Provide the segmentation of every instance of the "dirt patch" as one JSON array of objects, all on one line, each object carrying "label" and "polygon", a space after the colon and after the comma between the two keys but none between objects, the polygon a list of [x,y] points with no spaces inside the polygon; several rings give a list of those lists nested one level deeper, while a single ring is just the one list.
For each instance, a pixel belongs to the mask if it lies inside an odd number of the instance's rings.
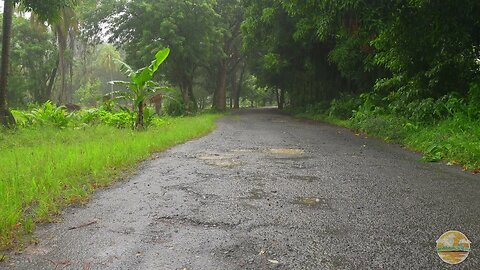
[{"label": "dirt patch", "polygon": [[288,148],[275,148],[269,150],[269,153],[273,154],[288,155],[301,155],[305,153],[306,152],[302,149]]},{"label": "dirt patch", "polygon": [[211,155],[206,155],[198,156],[197,158],[204,161],[206,164],[219,167],[231,168],[236,166],[241,165],[241,162],[235,159],[230,155],[213,154]]},{"label": "dirt patch", "polygon": [[329,206],[326,200],[322,198],[314,197],[299,197],[293,202],[296,204],[302,205],[303,206],[319,208],[329,208]]},{"label": "dirt patch", "polygon": [[233,149],[229,151],[232,151],[230,152],[237,153],[252,153],[257,151],[254,149]]}]

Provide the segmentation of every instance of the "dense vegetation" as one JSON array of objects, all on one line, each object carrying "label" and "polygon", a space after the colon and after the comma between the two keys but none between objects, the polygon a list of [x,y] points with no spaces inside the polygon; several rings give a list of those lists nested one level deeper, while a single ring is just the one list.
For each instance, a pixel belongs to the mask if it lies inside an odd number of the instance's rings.
[{"label": "dense vegetation", "polygon": [[[8,84],[0,88],[0,92],[5,98],[0,101],[0,108],[4,111],[10,108],[27,108],[29,104],[42,104],[48,100],[58,105],[79,105],[87,108],[97,106],[110,97],[110,93],[124,90],[124,85],[108,85],[109,81],[126,80],[128,76],[121,72],[122,62],[128,63],[135,70],[148,66],[157,52],[165,48],[172,50],[169,59],[151,79],[169,87],[168,96],[161,100],[164,106],[162,113],[187,114],[212,107],[217,110],[222,111],[229,107],[265,105],[274,103],[275,99],[272,90],[262,87],[257,87],[255,78],[246,66],[246,59],[243,54],[240,26],[243,21],[243,7],[240,0],[204,1],[146,1],[104,0],[100,1],[86,0],[48,0],[42,1],[15,1],[11,25],[12,34],[9,40],[8,69]],[[157,105],[152,101],[146,99],[144,105]]]},{"label": "dense vegetation", "polygon": [[347,0],[337,1],[330,0],[310,1],[276,0],[262,1],[246,0],[245,20],[243,24],[244,42],[250,65],[260,84],[277,90],[281,109],[286,104],[294,113],[313,118],[327,119],[337,123],[341,120],[344,125],[381,137],[403,143],[427,153],[426,160],[448,159],[455,163],[461,163],[470,168],[480,167],[480,59],[480,2],[471,0],[457,1],[398,1],[388,2]]}]

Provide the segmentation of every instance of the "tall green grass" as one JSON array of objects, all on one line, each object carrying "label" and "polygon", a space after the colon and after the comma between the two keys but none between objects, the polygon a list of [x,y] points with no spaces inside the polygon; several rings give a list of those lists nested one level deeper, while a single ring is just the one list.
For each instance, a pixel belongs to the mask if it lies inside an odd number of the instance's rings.
[{"label": "tall green grass", "polygon": [[199,116],[171,119],[163,125],[140,132],[101,125],[72,129],[60,129],[52,127],[42,127],[22,129],[15,131],[0,131],[0,249],[9,247],[18,239],[22,239],[22,235],[32,232],[35,223],[51,220],[54,215],[59,213],[62,207],[72,203],[85,202],[95,188],[105,186],[125,174],[126,170],[134,168],[137,163],[155,152],[164,150],[174,145],[205,134],[214,129],[218,115],[208,114]]}]

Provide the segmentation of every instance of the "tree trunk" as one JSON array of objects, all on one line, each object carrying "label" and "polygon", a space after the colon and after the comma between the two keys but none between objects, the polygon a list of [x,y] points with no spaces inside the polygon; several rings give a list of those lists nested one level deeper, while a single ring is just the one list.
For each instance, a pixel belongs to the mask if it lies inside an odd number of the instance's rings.
[{"label": "tree trunk", "polygon": [[162,103],[161,101],[156,103],[155,104],[155,110],[157,115],[160,116],[161,116],[162,112]]},{"label": "tree trunk", "polygon": [[186,81],[184,81],[180,83],[180,90],[182,97],[184,109],[185,111],[189,111],[190,109],[190,100],[188,87],[185,82]]},{"label": "tree trunk", "polygon": [[226,109],[226,88],[227,70],[227,66],[224,60],[220,62],[219,67],[217,81],[218,79],[217,84],[216,94],[215,95],[216,99],[214,102],[215,106],[214,108],[219,111],[225,111]]},{"label": "tree trunk", "polygon": [[195,113],[198,109],[198,105],[193,92],[193,78],[189,80],[188,85],[188,92],[190,100],[190,102],[193,107],[191,108]]},{"label": "tree trunk", "polygon": [[57,32],[57,36],[59,49],[59,68],[61,76],[61,86],[59,98],[59,103],[61,104],[65,104],[66,102],[67,97],[66,88],[66,73],[65,52],[67,44],[66,36],[64,32],[64,30],[60,24],[57,24],[56,28]]},{"label": "tree trunk", "polygon": [[239,85],[237,82],[237,68],[235,67],[232,72],[231,76],[232,78],[231,83],[232,87],[232,91],[233,101],[231,98],[231,102],[230,104],[232,108],[232,103],[233,103],[233,107],[234,109],[238,109],[239,107]]},{"label": "tree trunk", "polygon": [[15,120],[12,114],[8,109],[7,99],[8,85],[8,78],[9,60],[10,48],[11,34],[14,4],[13,0],[4,0],[3,27],[2,50],[1,60],[0,81],[0,122],[3,126],[7,126],[7,127],[15,125]]},{"label": "tree trunk", "polygon": [[285,106],[284,107],[285,101],[285,91],[282,89],[278,90],[277,92],[279,91],[278,108],[278,109],[283,110]]},{"label": "tree trunk", "polygon": [[51,74],[49,78],[47,87],[46,92],[45,94],[44,92],[44,98],[43,96],[44,101],[41,102],[45,102],[48,100],[52,100],[53,98],[52,99],[53,88],[55,84],[55,81],[57,74],[59,62],[59,58],[57,58],[56,65],[52,70]]},{"label": "tree trunk", "polygon": [[135,124],[135,128],[138,129],[143,129],[144,127],[144,102],[141,102],[138,106],[137,119]]},{"label": "tree trunk", "polygon": [[239,109],[240,97],[242,90],[243,82],[246,69],[246,64],[244,64],[240,74],[240,77],[237,84],[236,88],[236,92],[234,95],[234,109]]},{"label": "tree trunk", "polygon": [[69,74],[69,80],[67,88],[67,96],[66,100],[69,104],[73,102],[73,96],[75,91],[73,88],[73,82],[74,70],[73,59],[75,52],[75,36],[74,32],[70,30],[68,33],[69,43],[69,50],[72,56],[67,60],[69,60],[68,64]]},{"label": "tree trunk", "polygon": [[[114,87],[113,82],[112,84],[111,82],[110,87],[111,92],[110,93],[112,99],[113,97]],[[112,82],[113,80],[113,71],[114,73],[113,68],[110,72],[110,81]]]}]

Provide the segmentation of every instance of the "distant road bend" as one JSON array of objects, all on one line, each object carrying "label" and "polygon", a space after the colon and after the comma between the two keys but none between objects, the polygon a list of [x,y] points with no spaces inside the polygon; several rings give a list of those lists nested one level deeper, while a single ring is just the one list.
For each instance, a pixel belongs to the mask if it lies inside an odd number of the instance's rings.
[{"label": "distant road bend", "polygon": [[473,249],[469,257],[455,269],[480,269],[479,243],[480,231],[480,178],[454,167],[419,162],[419,155],[380,141],[355,135],[348,130],[330,125],[295,119],[271,109],[245,110],[220,120],[216,131],[205,137],[173,148],[142,164],[137,174],[111,188],[97,192],[89,205],[66,208],[62,223],[40,226],[36,234],[40,243],[26,248],[22,254],[13,257],[0,267],[11,269],[288,269],[452,269],[439,259],[435,251],[435,240],[447,230],[460,230],[469,237]]}]

